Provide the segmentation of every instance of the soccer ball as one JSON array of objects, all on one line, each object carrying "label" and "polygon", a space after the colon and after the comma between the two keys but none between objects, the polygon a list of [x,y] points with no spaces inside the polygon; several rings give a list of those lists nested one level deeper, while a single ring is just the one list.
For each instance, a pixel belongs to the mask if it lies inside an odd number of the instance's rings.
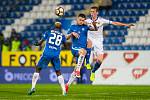
[{"label": "soccer ball", "polygon": [[55,10],[55,14],[58,16],[63,16],[64,14],[64,8],[60,7],[56,7]]}]

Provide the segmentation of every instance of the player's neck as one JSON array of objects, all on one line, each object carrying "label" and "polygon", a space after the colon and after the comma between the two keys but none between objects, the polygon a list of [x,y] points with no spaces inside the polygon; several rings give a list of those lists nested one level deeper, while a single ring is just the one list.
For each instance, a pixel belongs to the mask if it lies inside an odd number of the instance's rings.
[{"label": "player's neck", "polygon": [[96,16],[94,16],[90,18],[94,21],[95,21],[99,18]]},{"label": "player's neck", "polygon": [[54,28],[55,31],[61,31],[61,29],[59,28]]}]

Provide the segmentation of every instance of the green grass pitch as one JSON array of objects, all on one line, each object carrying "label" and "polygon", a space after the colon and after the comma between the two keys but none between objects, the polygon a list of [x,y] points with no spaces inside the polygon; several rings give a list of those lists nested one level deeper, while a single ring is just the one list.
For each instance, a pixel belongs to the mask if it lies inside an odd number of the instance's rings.
[{"label": "green grass pitch", "polygon": [[119,86],[113,85],[115,86],[101,85],[72,85],[67,96],[63,96],[62,97],[60,88],[58,84],[37,84],[36,88],[36,92],[33,95],[29,96],[28,97],[27,93],[31,86],[30,84],[0,84],[0,100],[150,100],[150,86]]}]

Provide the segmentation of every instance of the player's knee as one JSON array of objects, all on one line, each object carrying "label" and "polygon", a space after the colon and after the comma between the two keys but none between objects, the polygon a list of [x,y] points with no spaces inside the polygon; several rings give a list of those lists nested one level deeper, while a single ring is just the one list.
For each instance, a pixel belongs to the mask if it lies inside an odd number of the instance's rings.
[{"label": "player's knee", "polygon": [[73,57],[72,63],[73,61],[73,63],[77,63],[77,57]]},{"label": "player's knee", "polygon": [[56,70],[56,75],[59,76],[61,75],[61,71],[60,70]]},{"label": "player's knee", "polygon": [[103,60],[104,55],[102,54],[100,54],[97,59],[98,61],[102,62]]},{"label": "player's knee", "polygon": [[81,48],[79,51],[79,54],[82,55],[86,55],[86,53],[87,53],[85,49]]},{"label": "player's knee", "polygon": [[92,41],[89,39],[88,38],[87,44],[87,48],[92,48]]}]

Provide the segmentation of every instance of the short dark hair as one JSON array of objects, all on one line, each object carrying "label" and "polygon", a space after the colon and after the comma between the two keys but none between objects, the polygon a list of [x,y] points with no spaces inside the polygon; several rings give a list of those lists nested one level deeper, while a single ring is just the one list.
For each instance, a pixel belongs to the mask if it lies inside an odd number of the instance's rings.
[{"label": "short dark hair", "polygon": [[96,9],[96,12],[98,12],[99,8],[97,6],[93,6],[89,9]]},{"label": "short dark hair", "polygon": [[86,15],[82,13],[81,13],[77,16],[79,17],[86,18]]}]

